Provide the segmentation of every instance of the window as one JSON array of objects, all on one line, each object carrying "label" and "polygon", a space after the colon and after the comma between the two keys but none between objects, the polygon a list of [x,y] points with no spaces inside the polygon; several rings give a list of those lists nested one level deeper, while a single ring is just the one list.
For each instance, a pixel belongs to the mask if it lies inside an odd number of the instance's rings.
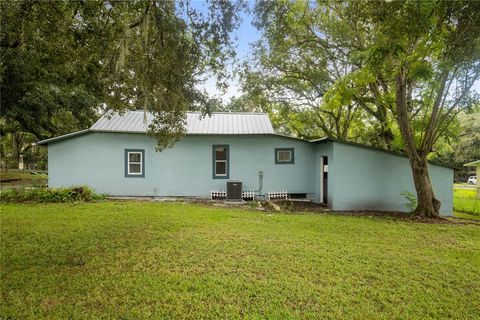
[{"label": "window", "polygon": [[275,164],[294,164],[294,148],[275,148]]},{"label": "window", "polygon": [[142,153],[140,152],[129,152],[128,154],[129,158],[128,169],[128,174],[142,174],[142,166],[141,168],[142,160]]},{"label": "window", "polygon": [[213,179],[229,179],[229,145],[213,145]]},{"label": "window", "polygon": [[125,177],[145,177],[144,155],[145,153],[143,149],[125,149]]}]

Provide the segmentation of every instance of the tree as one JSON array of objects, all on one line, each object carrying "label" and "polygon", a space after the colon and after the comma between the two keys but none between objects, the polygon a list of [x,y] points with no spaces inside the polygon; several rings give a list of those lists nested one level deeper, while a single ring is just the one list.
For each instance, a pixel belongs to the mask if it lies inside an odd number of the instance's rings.
[{"label": "tree", "polygon": [[360,131],[374,130],[370,144],[393,149],[392,118],[389,111],[393,108],[393,101],[384,99],[384,94],[391,91],[382,70],[373,71],[364,68],[368,57],[359,53],[370,46],[370,40],[364,26],[350,15],[350,8],[347,3],[335,1],[312,3],[308,2],[270,1],[258,1],[255,7],[256,25],[262,32],[262,38],[255,46],[254,56],[256,64],[248,63],[244,78],[244,91],[264,95],[272,102],[288,105],[290,109],[300,113],[314,113],[313,124],[320,128],[321,133],[343,140],[356,140],[360,142],[362,137],[356,134]]},{"label": "tree", "polygon": [[455,177],[455,181],[466,181],[468,174],[471,169],[463,166],[463,164],[480,159],[480,106],[478,105],[468,112],[462,111],[451,127],[454,132],[453,136],[444,138],[444,139],[438,141],[434,151],[439,160],[456,168]]},{"label": "tree", "polygon": [[198,84],[202,83],[207,75],[217,75],[221,82],[226,79],[225,64],[233,54],[230,38],[232,30],[237,26],[239,11],[243,5],[241,1],[237,2],[214,0],[208,1],[208,9],[204,11],[192,7],[189,0],[175,1],[152,0],[144,1],[22,1],[1,2],[2,16],[1,56],[2,116],[9,122],[14,121],[25,131],[31,132],[41,139],[59,133],[60,118],[72,114],[78,128],[88,126],[99,109],[112,109],[122,111],[126,109],[143,109],[154,114],[154,120],[149,133],[157,138],[159,149],[169,146],[183,134],[183,122],[186,109],[197,109],[207,113],[210,106],[209,94],[198,89]]},{"label": "tree", "polygon": [[1,165],[8,169],[11,167],[18,168],[21,156],[25,156],[24,160],[36,160],[40,161],[44,159],[46,154],[45,150],[36,150],[32,146],[36,139],[36,138],[32,133],[26,132],[22,132],[18,124],[7,124],[4,120],[0,119],[0,126],[4,131],[0,140],[0,153]]},{"label": "tree", "polygon": [[438,216],[441,203],[435,196],[430,180],[427,160],[439,138],[446,132],[458,113],[472,105],[472,85],[480,76],[480,2],[450,2],[446,1],[426,2],[407,2],[386,3],[380,6],[369,3],[354,3],[352,8],[359,19],[372,25],[371,31],[375,45],[370,52],[371,62],[367,68],[374,70],[381,68],[391,70],[391,78],[395,85],[395,116],[411,165],[418,203],[415,213],[420,216],[431,217]]},{"label": "tree", "polygon": [[236,97],[231,98],[228,103],[220,103],[215,107],[214,111],[238,112],[261,112],[268,113],[269,117],[276,132],[285,135],[292,135],[300,138],[311,139],[324,136],[316,123],[316,117],[313,111],[299,111],[292,109],[290,105],[286,103],[277,103],[270,101],[264,95],[249,92]]},{"label": "tree", "polygon": [[[423,2],[413,1],[377,2],[336,1],[306,2],[274,2],[260,1],[255,8],[257,23],[267,41],[266,45],[257,50],[256,60],[260,67],[257,73],[266,91],[275,86],[288,97],[300,101],[289,92],[293,92],[303,95],[302,86],[309,94],[313,89],[320,109],[331,106],[345,122],[350,122],[342,108],[351,105],[362,110],[359,132],[372,132],[364,128],[379,126],[377,134],[381,139],[385,148],[395,148],[396,132],[401,139],[402,147],[409,157],[418,200],[416,215],[431,217],[439,214],[440,202],[435,198],[429,176],[427,159],[431,156],[435,144],[446,135],[457,114],[470,106],[479,98],[471,93],[472,84],[479,78],[480,66],[480,3],[467,1],[435,1]],[[359,127],[353,126],[351,132],[357,131]],[[351,135],[347,133],[346,138],[351,139]]]}]

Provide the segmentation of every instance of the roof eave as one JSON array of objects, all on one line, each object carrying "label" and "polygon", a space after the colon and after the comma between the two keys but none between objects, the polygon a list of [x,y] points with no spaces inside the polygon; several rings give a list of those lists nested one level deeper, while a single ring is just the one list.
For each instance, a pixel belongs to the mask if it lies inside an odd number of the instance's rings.
[{"label": "roof eave", "polygon": [[311,140],[307,140],[311,143],[321,143],[329,141],[338,141],[335,139],[333,139],[329,137],[323,137],[323,138]]},{"label": "roof eave", "polygon": [[[148,131],[132,131],[110,130],[86,129],[66,134],[36,142],[36,145],[48,145],[49,143],[70,138],[88,133],[96,133],[94,132],[103,133],[126,134],[142,134],[146,135]],[[292,139],[304,141],[308,142],[309,141],[300,138],[288,136],[267,132],[262,132],[258,133],[187,133],[186,136],[210,136],[214,135],[223,136],[231,135],[238,136],[248,136],[270,135],[282,137]]]},{"label": "roof eave", "polygon": [[36,145],[47,145],[52,142],[69,138],[87,133],[92,131],[89,129],[84,129],[86,130],[82,130],[66,134],[51,138],[42,140],[37,142],[36,141]]},{"label": "roof eave", "polygon": [[480,166],[480,160],[475,160],[477,161],[468,162],[470,163],[465,163],[463,166],[467,167],[472,166],[472,167],[475,166]]}]

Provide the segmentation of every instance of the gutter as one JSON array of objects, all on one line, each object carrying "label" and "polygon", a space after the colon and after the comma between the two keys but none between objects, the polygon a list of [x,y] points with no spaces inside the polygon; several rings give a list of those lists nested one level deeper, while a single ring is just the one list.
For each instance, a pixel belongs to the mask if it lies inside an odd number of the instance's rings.
[{"label": "gutter", "polygon": [[82,130],[70,133],[55,137],[43,140],[36,142],[36,145],[48,145],[48,143],[63,139],[68,138],[75,136],[81,135],[87,133],[91,131],[90,129],[84,129],[86,130]]}]

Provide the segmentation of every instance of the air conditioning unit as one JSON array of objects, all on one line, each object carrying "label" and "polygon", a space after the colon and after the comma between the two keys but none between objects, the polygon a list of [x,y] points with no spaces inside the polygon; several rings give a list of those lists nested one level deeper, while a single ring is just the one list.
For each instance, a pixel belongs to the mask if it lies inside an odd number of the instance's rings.
[{"label": "air conditioning unit", "polygon": [[240,181],[227,181],[227,188],[226,186],[227,192],[226,199],[229,200],[241,201],[242,199],[242,182]]}]

